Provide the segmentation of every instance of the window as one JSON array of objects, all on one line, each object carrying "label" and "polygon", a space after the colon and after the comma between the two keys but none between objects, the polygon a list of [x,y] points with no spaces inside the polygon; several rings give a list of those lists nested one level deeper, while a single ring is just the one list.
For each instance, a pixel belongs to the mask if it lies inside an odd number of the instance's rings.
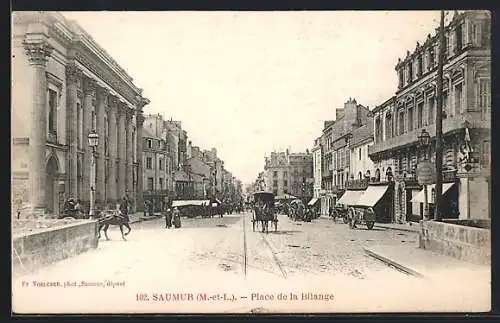
[{"label": "window", "polygon": [[164,180],[163,178],[159,178],[159,189],[162,190],[164,189]]},{"label": "window", "polygon": [[53,90],[49,89],[48,92],[49,92],[48,123],[48,129],[49,133],[56,133],[57,127],[57,92]]},{"label": "window", "polygon": [[163,159],[159,159],[159,168],[160,170],[164,170]]},{"label": "window", "polygon": [[386,121],[385,127],[386,135],[385,133],[386,139],[386,140],[391,138],[392,136],[392,117],[390,113],[386,115],[385,121]]},{"label": "window", "polygon": [[381,122],[380,118],[377,118],[375,122],[375,125],[376,143],[378,143],[382,141],[382,131]]},{"label": "window", "polygon": [[278,185],[278,181],[277,180],[273,180],[273,187],[277,187]]},{"label": "window", "polygon": [[149,177],[148,179],[147,177],[147,188],[149,191],[153,191],[154,189],[154,178]]},{"label": "window", "polygon": [[363,159],[362,158],[362,150],[363,149],[359,148],[358,153],[359,160]]},{"label": "window", "polygon": [[421,76],[423,73],[423,60],[422,55],[419,55],[417,59],[417,76]]},{"label": "window", "polygon": [[429,57],[428,66],[428,70],[430,70],[434,67],[435,63],[435,51],[434,47],[430,47],[429,50]]},{"label": "window", "polygon": [[421,128],[423,125],[423,102],[419,102],[417,108],[417,128]]},{"label": "window", "polygon": [[413,80],[413,75],[414,71],[413,68],[413,64],[410,62],[408,65],[408,83],[412,82]]},{"label": "window", "polygon": [[286,171],[284,171],[283,175],[284,177],[288,177],[288,172]]},{"label": "window", "polygon": [[358,179],[361,180],[362,180],[362,174],[360,171],[358,174]]},{"label": "window", "polygon": [[455,115],[459,116],[462,112],[462,108],[463,102],[462,103],[463,98],[462,85],[461,83],[455,86],[455,108],[454,115]]},{"label": "window", "polygon": [[277,177],[278,173],[277,171],[273,171],[273,177]]},{"label": "window", "polygon": [[490,165],[490,160],[491,156],[490,151],[490,142],[488,141],[483,141],[481,148],[481,166],[484,168],[488,169]]},{"label": "window", "polygon": [[449,113],[448,111],[449,107],[448,103],[449,100],[448,95],[448,91],[443,91],[443,104],[442,102],[443,107],[443,111],[444,113],[443,118],[445,118],[447,117]]},{"label": "window", "polygon": [[490,97],[491,86],[490,79],[487,79],[483,78],[479,80],[479,107],[484,108],[490,108],[491,106],[491,95]]},{"label": "window", "polygon": [[408,108],[408,131],[412,131],[413,129],[414,122],[413,107],[409,107],[411,108]]},{"label": "window", "polygon": [[399,75],[399,88],[402,88],[404,85],[404,74],[402,69],[400,69],[398,73]]},{"label": "window", "polygon": [[152,159],[151,157],[147,157],[146,160],[146,168],[148,169],[152,169]]},{"label": "window", "polygon": [[404,123],[404,111],[400,111],[399,114],[399,118],[398,122],[399,128],[399,135],[405,134],[404,133],[404,128],[405,130]]},{"label": "window", "polygon": [[286,187],[288,186],[288,181],[286,180],[283,181],[283,186]]},{"label": "window", "polygon": [[147,140],[148,148],[151,149],[152,149],[152,140],[150,139]]},{"label": "window", "polygon": [[462,49],[463,45],[464,35],[462,27],[462,25],[460,24],[456,26],[455,35],[456,42],[455,43],[456,45],[455,50],[457,54]]},{"label": "window", "polygon": [[434,97],[430,97],[428,101],[428,123],[429,125],[434,124],[435,118],[434,111],[434,107],[435,101]]}]

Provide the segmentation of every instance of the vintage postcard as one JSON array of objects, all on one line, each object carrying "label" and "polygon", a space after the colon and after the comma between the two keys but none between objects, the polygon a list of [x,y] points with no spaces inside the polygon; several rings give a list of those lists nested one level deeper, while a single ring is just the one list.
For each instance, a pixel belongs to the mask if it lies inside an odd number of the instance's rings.
[{"label": "vintage postcard", "polygon": [[482,312],[491,310],[490,165],[491,119],[491,13],[487,11],[451,11],[310,11],[18,12],[12,12],[12,139],[12,301],[14,313],[157,313]]}]

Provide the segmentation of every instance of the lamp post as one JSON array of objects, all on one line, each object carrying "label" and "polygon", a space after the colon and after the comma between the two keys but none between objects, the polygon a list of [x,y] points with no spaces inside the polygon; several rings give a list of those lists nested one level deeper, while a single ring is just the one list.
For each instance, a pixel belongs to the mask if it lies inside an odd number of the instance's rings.
[{"label": "lamp post", "polygon": [[92,130],[88,135],[88,139],[89,145],[92,150],[90,175],[90,204],[89,217],[92,218],[95,212],[95,183],[96,181],[95,160],[99,137],[99,136],[95,130]]},{"label": "lamp post", "polygon": [[[430,145],[430,135],[424,128],[421,133],[418,137],[419,146],[423,148],[424,152],[424,162],[420,164],[422,168],[429,165],[428,157],[427,152],[428,148]],[[424,215],[423,213],[424,220],[428,220],[429,218],[428,196],[427,185],[427,181],[425,181],[430,179],[428,178],[422,178],[426,175],[420,169],[419,174],[419,181],[421,181],[423,185],[424,193]],[[426,174],[430,174],[427,171]]]}]

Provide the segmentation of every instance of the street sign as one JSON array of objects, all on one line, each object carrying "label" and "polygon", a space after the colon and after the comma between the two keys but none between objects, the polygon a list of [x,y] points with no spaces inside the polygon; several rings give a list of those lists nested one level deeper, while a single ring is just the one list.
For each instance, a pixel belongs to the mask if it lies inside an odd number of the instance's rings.
[{"label": "street sign", "polygon": [[434,173],[435,171],[434,166],[431,162],[425,161],[420,163],[419,163],[416,170],[418,183],[422,185],[428,185],[433,183],[434,181]]}]

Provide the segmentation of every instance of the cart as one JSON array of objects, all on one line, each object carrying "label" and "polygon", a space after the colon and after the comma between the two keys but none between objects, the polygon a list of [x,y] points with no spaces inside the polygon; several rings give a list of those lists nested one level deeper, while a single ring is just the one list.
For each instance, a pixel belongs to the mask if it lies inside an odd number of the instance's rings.
[{"label": "cart", "polygon": [[277,230],[278,222],[277,215],[274,204],[275,200],[275,196],[273,193],[269,192],[260,191],[253,194],[254,204],[252,222],[252,228],[255,233],[257,222],[261,222],[262,226],[262,232],[268,232],[268,227],[269,221],[273,223],[275,233]]},{"label": "cart", "polygon": [[369,230],[373,229],[375,221],[375,213],[372,207],[353,206],[348,209],[348,214],[347,216],[350,229],[355,229],[357,224],[365,224]]}]

